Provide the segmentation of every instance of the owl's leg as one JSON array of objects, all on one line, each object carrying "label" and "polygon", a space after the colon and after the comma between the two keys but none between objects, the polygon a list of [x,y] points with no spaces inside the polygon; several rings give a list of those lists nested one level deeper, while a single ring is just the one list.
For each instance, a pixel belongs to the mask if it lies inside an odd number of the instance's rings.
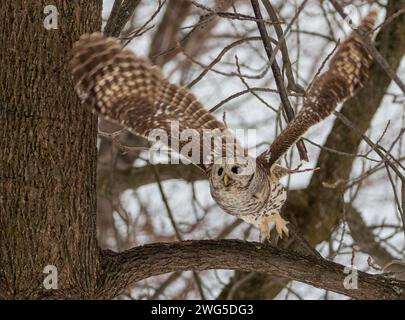
[{"label": "owl's leg", "polygon": [[270,240],[270,234],[271,230],[269,226],[270,223],[273,222],[275,223],[275,226],[278,236],[282,239],[284,233],[288,238],[289,235],[289,231],[287,227],[287,225],[289,222],[282,218],[280,214],[277,212],[272,212],[268,215],[265,215],[260,218],[259,226],[260,230],[260,242],[267,241],[265,240]]},{"label": "owl's leg", "polygon": [[266,218],[268,217],[263,217],[260,221],[259,227],[260,233],[259,238],[259,242],[265,242],[269,240],[270,240],[270,232],[271,230],[269,226],[269,223]]},{"label": "owl's leg", "polygon": [[281,216],[277,211],[270,216],[272,222],[273,220],[275,223],[276,230],[281,240],[283,236],[283,234],[284,232],[287,237],[289,236],[289,231],[287,227],[287,225],[289,222],[281,217]]}]

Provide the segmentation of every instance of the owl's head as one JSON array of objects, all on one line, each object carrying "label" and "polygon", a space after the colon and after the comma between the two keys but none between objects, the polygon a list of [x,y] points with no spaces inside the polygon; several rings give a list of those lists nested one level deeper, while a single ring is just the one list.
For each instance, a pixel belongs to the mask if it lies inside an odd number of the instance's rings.
[{"label": "owl's head", "polygon": [[211,169],[210,176],[210,183],[214,189],[223,189],[231,191],[232,190],[234,191],[247,188],[252,180],[256,170],[256,162],[254,158],[246,156],[248,157],[237,157],[229,159],[223,159],[218,163],[214,163]]}]

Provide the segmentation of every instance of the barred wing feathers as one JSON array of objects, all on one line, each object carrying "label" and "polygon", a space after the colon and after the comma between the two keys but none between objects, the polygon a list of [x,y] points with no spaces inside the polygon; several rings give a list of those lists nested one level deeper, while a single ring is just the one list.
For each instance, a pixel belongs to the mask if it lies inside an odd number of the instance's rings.
[{"label": "barred wing feathers", "polygon": [[[187,153],[194,162],[204,170],[209,169],[211,159],[217,156],[211,146],[213,144],[212,140],[203,142],[203,129],[216,130],[222,134],[221,139],[229,139],[236,143],[235,139],[223,123],[215,119],[213,115],[204,109],[193,94],[185,88],[175,85],[164,79],[157,67],[152,66],[148,60],[136,56],[132,51],[122,48],[121,44],[115,38],[107,38],[99,33],[82,36],[79,41],[75,43],[73,50],[73,57],[70,63],[70,68],[76,90],[84,103],[106,118],[122,124],[132,132],[147,138],[153,129],[162,129],[167,133],[169,144],[176,139],[171,136],[173,132],[177,135],[186,129],[192,129],[199,134],[200,152],[195,154],[193,158]],[[203,143],[211,145],[206,148],[211,150],[208,157],[203,158]],[[179,141],[179,150],[192,140]],[[177,124],[178,132],[173,130],[173,124]]]},{"label": "barred wing feathers", "polygon": [[[268,149],[258,157],[258,161],[264,166],[269,168],[312,126],[329,116],[335,109],[339,103],[352,96],[357,89],[362,86],[363,81],[367,77],[372,58],[362,44],[362,40],[354,33],[340,45],[330,62],[329,69],[315,80],[311,88],[304,99],[303,108],[274,141]],[[360,33],[367,34],[370,40],[377,15],[373,10],[363,21],[359,28]]]}]

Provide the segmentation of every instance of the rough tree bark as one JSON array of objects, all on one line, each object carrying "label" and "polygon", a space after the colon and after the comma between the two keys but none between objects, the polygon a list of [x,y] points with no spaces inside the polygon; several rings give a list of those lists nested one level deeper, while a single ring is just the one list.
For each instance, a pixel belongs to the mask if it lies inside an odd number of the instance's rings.
[{"label": "rough tree bark", "polygon": [[[0,62],[2,70],[0,74],[0,256],[0,299],[42,298],[57,293],[61,297],[93,298],[99,267],[99,252],[96,239],[96,145],[97,119],[81,106],[76,95],[70,87],[70,77],[65,69],[72,43],[83,33],[101,30],[102,0],[82,0],[78,1],[62,0],[52,1],[59,13],[58,29],[47,30],[43,24],[45,18],[44,9],[50,1],[0,0]],[[46,275],[42,272],[47,264],[56,266],[59,274],[57,291],[43,289],[43,281]]]},{"label": "rough tree bark", "polygon": [[157,243],[133,248],[122,253],[116,253],[109,251],[105,251],[103,270],[105,274],[103,287],[110,289],[100,293],[103,297],[112,298],[135,282],[153,276],[168,272],[194,270],[200,271],[210,269],[234,269],[246,271],[256,271],[288,278],[316,286],[322,283],[322,288],[345,294],[353,298],[364,299],[403,299],[405,295],[405,282],[398,281],[379,276],[358,272],[358,289],[345,288],[344,280],[347,275],[344,271],[344,266],[322,259],[310,256],[304,256],[290,250],[283,250],[267,245],[236,240],[202,240],[200,241],[185,241],[170,243]]}]

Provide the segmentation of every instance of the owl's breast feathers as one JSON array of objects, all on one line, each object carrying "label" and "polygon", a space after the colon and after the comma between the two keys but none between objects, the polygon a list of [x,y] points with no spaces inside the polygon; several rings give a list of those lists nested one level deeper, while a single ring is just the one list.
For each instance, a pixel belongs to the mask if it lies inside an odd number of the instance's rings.
[{"label": "owl's breast feathers", "polygon": [[279,213],[286,200],[286,191],[282,185],[278,180],[271,179],[263,167],[259,165],[256,169],[255,175],[250,184],[249,188],[228,190],[220,187],[221,186],[213,187],[211,180],[210,183],[212,196],[218,204],[225,212],[238,217],[251,224],[258,224],[260,221],[260,217],[276,213]]},{"label": "owl's breast feathers", "polygon": [[263,201],[262,207],[258,210],[254,212],[253,211],[246,214],[239,215],[239,217],[246,222],[251,224],[258,225],[261,223],[263,217],[268,217],[275,214],[279,214],[287,198],[287,194],[285,189],[279,181],[272,182],[271,191],[267,199]]}]

